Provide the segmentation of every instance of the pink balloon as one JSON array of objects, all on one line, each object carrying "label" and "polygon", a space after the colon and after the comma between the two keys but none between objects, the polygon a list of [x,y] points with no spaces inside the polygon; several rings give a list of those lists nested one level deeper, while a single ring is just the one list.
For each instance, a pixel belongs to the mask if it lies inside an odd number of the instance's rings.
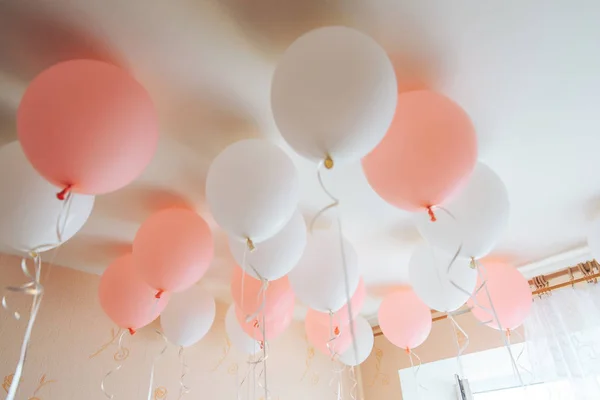
[{"label": "pink balloon", "polygon": [[186,290],[200,280],[209,267],[213,257],[214,245],[210,229],[205,221],[195,212],[185,209],[172,208],[160,211],[149,217],[140,227],[133,241],[133,257],[136,268],[141,278],[157,291],[157,297],[164,292],[178,292]]},{"label": "pink balloon", "polygon": [[[363,279],[360,278],[358,287],[351,298],[352,314],[352,319],[355,319],[359,314],[365,301],[367,292]],[[340,327],[347,326],[350,322],[348,309],[348,305],[346,303],[341,309],[334,313],[332,317],[335,325]],[[313,319],[322,325],[329,327],[330,323],[330,317],[329,313],[318,312],[314,310],[310,310],[311,316]]]},{"label": "pink balloon", "polygon": [[[531,310],[533,300],[531,290],[528,281],[515,267],[501,263],[496,262],[485,265],[483,273],[490,296],[498,318],[497,320],[491,312],[490,302],[484,287],[476,294],[477,306],[471,298],[468,302],[469,307],[473,307],[472,314],[480,321],[495,329],[509,330],[513,330],[520,326],[529,315]],[[478,289],[482,285],[481,275],[477,285]],[[498,323],[499,318],[500,326]]]},{"label": "pink balloon", "polygon": [[[281,335],[290,325],[293,319],[295,298],[294,300],[293,295],[291,298],[287,297],[281,303],[278,313],[265,316],[266,329],[265,330],[267,340],[272,340]],[[263,313],[259,313],[253,318],[249,320],[247,315],[240,308],[236,306],[236,316],[243,330],[251,337],[259,341],[264,342],[262,333]]]},{"label": "pink balloon", "polygon": [[[288,305],[290,301],[294,302],[294,295],[288,280],[287,276],[273,281],[268,282],[265,297],[262,290],[263,285],[261,281],[254,278],[248,274],[244,274],[241,268],[234,267],[231,284],[231,293],[236,306],[247,316],[253,315],[262,310],[266,313],[267,320],[280,313]],[[242,280],[244,284],[242,290]]]},{"label": "pink balloon", "polygon": [[425,341],[431,332],[432,324],[431,311],[417,296],[412,289],[407,288],[390,294],[385,297],[380,307],[378,315],[381,331],[390,342],[403,349],[412,349],[417,347]]},{"label": "pink balloon", "polygon": [[156,299],[153,290],[144,282],[140,279],[134,268],[132,254],[127,254],[114,261],[104,272],[101,278],[99,288],[99,298],[101,306],[106,314],[120,327],[127,329],[132,333],[154,321],[166,307],[168,300],[168,296],[164,296],[160,299]]},{"label": "pink balloon", "polygon": [[335,354],[341,355],[348,349],[352,343],[351,329],[349,324],[341,326],[338,324],[332,323],[323,324],[321,320],[320,312],[310,309],[307,314],[305,321],[305,328],[308,340],[312,345],[326,355],[331,357]]},{"label": "pink balloon", "polygon": [[151,160],[157,148],[158,136],[158,118],[153,102],[144,88],[124,70],[104,62],[89,60],[73,60],[54,65],[41,73],[31,82],[22,99],[17,114],[17,124],[18,138],[29,161],[42,176],[58,187],[84,194],[100,194],[114,191],[127,185],[139,176]]},{"label": "pink balloon", "polygon": [[372,188],[387,202],[399,208],[411,211],[429,209],[434,221],[431,206],[440,204],[447,198],[466,180],[473,170],[477,159],[477,142],[474,128],[467,114],[455,103],[442,95],[429,91],[412,91],[399,94],[396,112],[392,125],[384,138],[376,148],[364,158],[362,163],[365,174]]}]

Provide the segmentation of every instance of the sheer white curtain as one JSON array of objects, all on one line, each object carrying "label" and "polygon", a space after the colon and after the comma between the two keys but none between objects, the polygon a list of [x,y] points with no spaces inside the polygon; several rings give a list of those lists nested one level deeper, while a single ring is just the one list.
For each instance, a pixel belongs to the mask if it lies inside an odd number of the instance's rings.
[{"label": "sheer white curtain", "polygon": [[531,315],[524,324],[527,354],[531,364],[530,374],[521,370],[524,380],[532,382],[564,381],[568,382],[570,395],[575,399],[600,399],[600,284],[581,284],[572,288],[563,288],[541,298],[535,298]]}]

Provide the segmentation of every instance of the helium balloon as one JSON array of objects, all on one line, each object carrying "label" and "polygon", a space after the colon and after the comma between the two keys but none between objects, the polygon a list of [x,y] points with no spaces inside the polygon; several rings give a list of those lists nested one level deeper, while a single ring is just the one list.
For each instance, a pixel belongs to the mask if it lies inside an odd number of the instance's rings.
[{"label": "helium balloon", "polygon": [[493,170],[483,163],[479,162],[465,187],[446,203],[442,205],[446,211],[436,213],[437,220],[432,222],[425,212],[417,215],[417,227],[422,236],[431,244],[450,254],[454,255],[460,247],[460,257],[479,259],[490,253],[506,229],[508,224],[510,207],[507,190],[501,179]]},{"label": "helium balloon", "polygon": [[286,225],[296,211],[298,206],[300,185],[298,176],[294,165],[287,155],[278,147],[264,140],[252,139],[236,142],[228,147],[216,157],[209,168],[206,184],[206,196],[209,207],[216,221],[229,235],[247,243],[251,250],[253,245],[272,237]]},{"label": "helium balloon", "polygon": [[225,321],[225,328],[227,335],[233,346],[235,348],[242,353],[252,355],[261,351],[260,343],[256,340],[252,339],[242,328],[236,316],[236,308],[235,304],[232,304],[227,311]]},{"label": "helium balloon", "polygon": [[[339,233],[335,230],[318,230],[309,236],[305,251],[297,266],[288,275],[290,284],[296,297],[312,309],[323,312],[336,312],[348,302],[348,294],[352,295],[356,291],[360,278],[358,268],[358,262],[356,253],[352,245],[344,239],[339,237]],[[342,257],[342,242],[345,257]]]},{"label": "helium balloon", "polygon": [[478,282],[478,288],[484,283],[481,278],[484,277],[487,293],[485,287],[478,291],[475,297],[476,302],[470,299],[468,304],[472,309],[472,314],[480,321],[495,329],[502,330],[513,330],[520,326],[530,314],[533,300],[531,290],[527,279],[515,268],[509,265],[495,262],[479,268],[484,268]]},{"label": "helium balloon", "polygon": [[325,325],[320,322],[316,311],[309,309],[305,321],[305,329],[308,341],[316,348],[326,355],[332,357],[343,353],[352,345],[352,339],[351,330],[349,325],[340,326],[333,323],[334,322]]},{"label": "helium balloon", "polygon": [[406,92],[399,95],[397,108],[392,125],[384,138],[374,150],[364,158],[362,163],[364,172],[371,186],[379,196],[392,205],[411,212],[426,209],[431,213],[432,220],[436,217],[431,207],[442,203],[461,186],[472,172],[477,160],[477,142],[474,128],[468,116],[455,102],[435,92],[421,90]]},{"label": "helium balloon", "polygon": [[359,280],[359,285],[352,296],[351,301],[352,314],[350,316],[347,302],[340,310],[339,310],[332,314],[312,310],[312,317],[321,324],[324,325],[329,326],[332,319],[337,326],[345,326],[350,324],[350,318],[355,319],[359,314],[365,301],[367,295],[364,281],[361,277]]},{"label": "helium balloon", "polygon": [[[249,318],[243,311],[236,307],[236,317],[243,330],[252,338],[264,342],[263,335],[263,329],[265,330],[266,340],[271,340],[281,335],[290,325],[293,319],[295,302],[293,298],[287,298],[282,303],[281,311],[276,314],[266,314],[263,312],[258,313],[255,317]],[[266,324],[263,327],[263,322]]]},{"label": "helium balloon", "polygon": [[281,278],[294,268],[298,262],[305,248],[307,239],[306,225],[302,214],[297,210],[290,220],[283,229],[272,237],[260,243],[253,252],[248,251],[247,244],[236,238],[229,237],[229,247],[234,258],[239,265],[244,267],[247,274],[257,279],[264,279],[270,281]]},{"label": "helium balloon", "polygon": [[184,291],[196,283],[208,270],[214,254],[214,244],[210,229],[205,221],[195,212],[184,209],[171,208],[160,211],[150,216],[141,226],[136,234],[133,244],[133,257],[136,268],[141,278],[157,291],[157,297],[166,291],[175,292]]},{"label": "helium balloon", "polygon": [[192,287],[186,291],[172,295],[167,306],[160,316],[160,321],[163,332],[168,340],[172,343],[178,346],[187,347],[191,346],[200,341],[208,332],[214,323],[216,311],[216,306],[215,301],[212,296],[205,291],[198,287]]},{"label": "helium balloon", "polygon": [[430,333],[432,328],[432,322],[430,310],[416,295],[412,289],[407,288],[390,294],[385,297],[380,307],[378,314],[381,331],[388,340],[399,348],[410,350],[419,346],[426,340]]},{"label": "helium balloon", "polygon": [[18,136],[25,154],[35,169],[52,184],[63,189],[62,196],[68,191],[86,194],[103,194],[122,188],[137,178],[150,162],[156,150],[158,141],[158,117],[152,100],[144,88],[125,70],[103,62],[91,60],[72,60],[57,64],[44,71],[31,82],[22,99],[17,112],[17,126]]},{"label": "helium balloon", "polygon": [[114,261],[104,272],[101,278],[99,288],[99,297],[101,306],[110,319],[122,328],[128,329],[133,334],[137,330],[147,325],[156,319],[166,307],[169,296],[165,295],[156,300],[153,289],[138,277],[133,264],[133,258],[130,253]]},{"label": "helium balloon", "polygon": [[268,319],[280,313],[286,308],[290,301],[293,303],[294,299],[294,294],[291,288],[287,276],[274,281],[264,283],[246,274],[246,277],[240,267],[234,267],[231,285],[231,292],[234,302],[245,315],[249,316],[264,312]]},{"label": "helium balloon", "polygon": [[41,177],[31,166],[22,151],[18,141],[4,145],[0,149],[0,186],[3,190],[0,199],[0,244],[21,252],[35,251],[40,252],[49,250],[65,242],[75,235],[84,225],[91,213],[94,203],[94,196],[73,194],[69,205],[55,198],[56,188]]},{"label": "helium balloon", "polygon": [[374,345],[374,337],[372,327],[366,319],[362,317],[358,317],[355,321],[355,326],[354,330],[355,336],[355,344],[356,348],[352,345],[343,353],[340,355],[339,360],[344,364],[351,367],[356,366],[364,362],[369,357]]},{"label": "helium balloon", "polygon": [[317,162],[326,161],[326,167],[331,168],[334,163],[357,161],[371,151],[383,138],[392,121],[397,101],[397,82],[393,66],[385,51],[369,36],[350,28],[339,26],[333,26],[316,29],[305,34],[292,43],[280,60],[273,77],[271,89],[271,105],[276,124],[285,140],[298,154]]},{"label": "helium balloon", "polygon": [[429,307],[435,310],[447,312],[455,311],[467,302],[475,289],[477,281],[477,271],[470,267],[470,260],[457,258],[448,271],[449,266],[452,261],[452,257],[428,245],[424,244],[416,248],[411,257],[409,264],[409,274],[411,286],[418,297]]}]

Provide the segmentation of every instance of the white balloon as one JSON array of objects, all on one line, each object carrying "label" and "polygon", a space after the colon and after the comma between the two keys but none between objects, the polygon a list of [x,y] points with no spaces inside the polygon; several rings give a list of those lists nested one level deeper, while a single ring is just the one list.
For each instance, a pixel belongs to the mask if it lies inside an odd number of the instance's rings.
[{"label": "white balloon", "polygon": [[281,278],[290,272],[297,264],[306,246],[307,238],[306,225],[303,217],[301,213],[297,211],[283,229],[272,237],[258,244],[253,252],[248,252],[246,243],[240,241],[234,238],[229,237],[229,247],[238,265],[241,266],[246,262],[245,269],[247,273],[257,279],[263,278],[267,280],[275,280]]},{"label": "white balloon", "polygon": [[372,328],[368,321],[360,316],[355,319],[354,335],[355,339],[356,352],[355,349],[354,344],[349,347],[349,349],[339,356],[339,360],[344,364],[348,366],[356,366],[364,362],[370,354],[374,345],[374,337]]},{"label": "white balloon", "polygon": [[0,148],[0,187],[2,192],[0,196],[0,244],[21,252],[26,252],[36,249],[40,251],[46,251],[59,245],[58,229],[64,229],[61,236],[63,244],[76,234],[83,226],[91,213],[94,203],[94,196],[89,195],[73,194],[69,205],[55,197],[60,189],[52,185],[39,175],[29,163],[24,154],[19,143],[15,141]]},{"label": "white balloon", "polygon": [[204,290],[197,285],[183,292],[172,294],[166,307],[160,317],[160,321],[163,332],[169,341],[177,346],[189,347],[200,341],[208,332],[214,323],[216,311],[216,306],[214,298]]},{"label": "white balloon", "polygon": [[479,259],[488,254],[494,247],[504,232],[508,223],[510,206],[506,187],[500,178],[493,170],[483,163],[479,162],[465,187],[447,203],[442,206],[448,213],[443,210],[436,210],[435,214],[438,221],[432,222],[426,212],[417,215],[417,227],[422,236],[432,245],[450,254],[454,255],[462,244],[460,256],[463,257]]},{"label": "white balloon", "polygon": [[237,319],[234,304],[232,304],[228,309],[225,320],[225,329],[228,337],[233,346],[240,352],[244,354],[255,354],[261,351],[260,343],[249,336],[240,325]]},{"label": "white balloon", "polygon": [[315,310],[323,312],[336,312],[347,303],[347,291],[351,296],[356,290],[360,280],[357,255],[353,247],[347,240],[343,239],[346,269],[347,273],[348,291],[346,287],[346,278],[339,234],[336,229],[329,230],[318,230],[309,235],[305,251],[297,266],[288,274],[289,282],[296,296],[306,305]]},{"label": "white balloon", "polygon": [[409,269],[410,282],[416,294],[426,305],[434,310],[448,312],[456,310],[466,303],[476,286],[477,280],[477,273],[475,269],[470,268],[470,259],[457,258],[448,273],[448,267],[452,260],[451,256],[428,245],[424,244],[417,247],[410,258]]},{"label": "white balloon", "polygon": [[217,223],[232,236],[242,240],[251,239],[255,244],[273,236],[283,228],[297,209],[300,189],[299,180],[294,164],[280,148],[264,140],[252,139],[236,142],[228,147],[216,157],[209,168],[206,184],[206,195],[209,207]]},{"label": "white balloon", "polygon": [[397,103],[397,82],[393,66],[385,51],[370,37],[349,27],[333,26],[316,29],[305,34],[292,43],[280,60],[273,77],[271,92],[272,111],[278,128],[286,141],[300,155],[318,162],[329,156],[336,162],[358,161],[373,149],[383,138],[391,124]]}]

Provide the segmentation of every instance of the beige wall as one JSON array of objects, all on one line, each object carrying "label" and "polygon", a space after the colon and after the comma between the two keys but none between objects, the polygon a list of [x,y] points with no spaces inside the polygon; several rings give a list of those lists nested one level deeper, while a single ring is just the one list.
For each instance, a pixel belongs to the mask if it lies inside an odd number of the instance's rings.
[{"label": "beige wall", "polygon": [[[401,400],[402,396],[398,370],[410,367],[410,361],[405,351],[391,344],[383,335],[376,337],[374,349],[367,361],[361,365],[361,371],[365,396],[365,400]],[[451,321],[447,319],[434,322],[431,334],[425,343],[414,350],[424,363],[455,357],[457,353],[457,343]],[[499,332],[482,325],[469,313],[455,318],[457,322],[465,331],[469,337],[469,345],[466,350],[465,354],[481,351],[503,345],[503,338]],[[464,343],[464,337],[459,337],[460,343]]]},{"label": "beige wall", "polygon": [[[106,373],[117,366],[116,328],[100,309],[96,296],[99,277],[59,267],[52,267],[46,280],[46,293],[34,333],[18,399],[37,400],[106,400],[100,389],[100,382]],[[333,365],[327,357],[311,350],[306,343],[302,324],[296,321],[290,330],[272,343],[268,364],[268,378],[273,400],[332,400],[336,398],[334,388],[330,387]],[[246,358],[228,347],[223,322],[226,308],[222,304],[218,308],[217,321],[206,338],[185,352],[189,368],[186,383],[193,391],[182,399],[197,398],[215,400],[236,398],[240,380],[244,377],[248,368]],[[106,383],[108,391],[115,394],[115,400],[146,399],[152,358],[159,353],[163,343],[152,329],[144,328],[132,337],[126,336],[125,345],[127,352],[122,369],[109,377]],[[18,355],[18,350],[27,319],[16,321],[5,311],[0,311],[0,384],[0,398],[4,398]],[[153,399],[178,399],[180,368],[177,349],[171,346],[168,351],[158,362]],[[23,281],[16,258],[0,256],[0,287]],[[16,306],[27,315],[27,303],[21,298],[13,296],[10,300],[11,306]],[[262,398],[257,390],[255,399]],[[245,387],[243,399],[248,398]]]}]

